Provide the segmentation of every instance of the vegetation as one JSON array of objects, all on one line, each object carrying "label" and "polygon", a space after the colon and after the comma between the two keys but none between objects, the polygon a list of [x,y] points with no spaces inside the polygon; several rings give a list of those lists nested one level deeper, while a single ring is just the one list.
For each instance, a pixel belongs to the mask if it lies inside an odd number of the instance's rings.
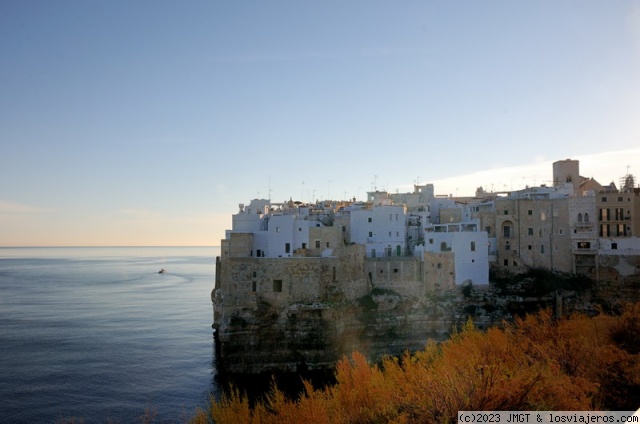
[{"label": "vegetation", "polygon": [[198,411],[193,423],[371,423],[407,423],[456,422],[457,410],[636,410],[640,401],[640,303],[628,307],[619,316],[601,315],[591,318],[579,315],[556,321],[549,310],[519,319],[514,323],[480,333],[470,322],[447,341],[441,344],[429,343],[424,350],[398,358],[388,357],[379,365],[370,365],[360,353],[354,353],[350,359],[344,358],[336,367],[336,384],[320,389],[314,389],[310,382],[304,382],[305,390],[297,399],[289,399],[274,384],[264,401],[251,405],[245,395],[234,388],[219,401],[212,399],[209,411]]},{"label": "vegetation", "polygon": [[464,298],[469,298],[472,296],[473,292],[473,286],[471,282],[468,283],[463,285],[461,289],[462,295],[463,293]]}]

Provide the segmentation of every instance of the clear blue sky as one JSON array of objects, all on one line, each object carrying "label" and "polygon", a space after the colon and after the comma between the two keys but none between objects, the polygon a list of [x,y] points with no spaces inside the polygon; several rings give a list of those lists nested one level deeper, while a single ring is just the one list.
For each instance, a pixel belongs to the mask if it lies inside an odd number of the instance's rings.
[{"label": "clear blue sky", "polygon": [[580,172],[606,183],[630,172],[640,176],[640,7],[639,1],[240,1],[0,1],[0,245],[218,245],[238,204],[271,194],[272,200],[363,197],[372,186],[408,192],[415,181],[436,184],[436,193],[472,194],[476,185],[503,187],[550,180],[550,161],[575,157],[600,167]]}]

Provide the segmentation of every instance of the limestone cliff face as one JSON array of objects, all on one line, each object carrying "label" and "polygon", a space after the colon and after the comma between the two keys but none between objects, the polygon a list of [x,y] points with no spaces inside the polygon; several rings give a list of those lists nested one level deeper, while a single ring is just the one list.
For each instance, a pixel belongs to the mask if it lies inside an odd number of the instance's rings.
[{"label": "limestone cliff face", "polygon": [[228,373],[259,373],[273,371],[290,371],[331,369],[344,356],[350,356],[353,351],[360,351],[371,361],[378,361],[385,355],[398,355],[407,350],[413,351],[424,348],[429,339],[439,341],[447,339],[455,327],[459,327],[473,314],[482,326],[488,326],[499,322],[503,317],[502,313],[492,315],[476,306],[469,308],[469,301],[457,290],[435,296],[409,297],[387,289],[372,289],[362,296],[352,299],[334,294],[334,302],[271,304],[263,300],[258,301],[254,307],[230,308],[214,295],[214,307],[226,312],[217,314],[218,321],[216,327],[220,353],[220,369]]},{"label": "limestone cliff face", "polygon": [[[588,291],[582,290],[580,280],[568,289],[556,282],[524,281],[506,289],[498,285],[466,287],[445,284],[437,288],[430,277],[429,258],[366,259],[363,247],[358,245],[343,246],[336,256],[277,258],[238,257],[223,245],[222,256],[216,260],[216,284],[212,293],[220,372],[248,374],[276,371],[321,370],[332,369],[339,360],[357,350],[374,363],[386,355],[396,355],[423,348],[429,340],[442,341],[471,317],[479,328],[497,325],[518,315],[549,307],[560,313],[570,310],[595,311],[593,303],[631,293],[628,300],[638,296],[636,262],[612,263],[601,270],[623,271],[630,275],[597,285]],[[446,266],[446,257],[433,259]]]},{"label": "limestone cliff face", "polygon": [[268,371],[295,371],[301,369],[328,369],[333,367],[339,359],[355,350],[359,351],[375,362],[386,354],[399,354],[408,349],[413,350],[423,348],[428,339],[444,340],[459,317],[446,311],[442,306],[430,308],[414,300],[408,300],[396,295],[373,296],[365,295],[360,302],[296,304],[277,307],[266,303],[259,304],[257,308],[235,311],[225,325],[217,326],[217,337],[220,344],[221,366],[228,373],[258,373]]}]

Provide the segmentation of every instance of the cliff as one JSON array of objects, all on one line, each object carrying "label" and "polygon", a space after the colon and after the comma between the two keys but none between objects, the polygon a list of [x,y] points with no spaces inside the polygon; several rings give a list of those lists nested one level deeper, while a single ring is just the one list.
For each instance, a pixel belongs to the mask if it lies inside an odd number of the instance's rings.
[{"label": "cliff", "polygon": [[386,355],[396,355],[424,348],[428,340],[442,341],[471,317],[478,328],[499,325],[505,320],[550,306],[558,314],[576,310],[593,313],[601,306],[614,310],[620,300],[638,301],[637,279],[612,275],[609,282],[595,283],[587,277],[570,276],[539,270],[503,279],[495,278],[491,285],[456,285],[439,275],[440,285],[430,284],[422,258],[366,258],[361,245],[343,246],[338,255],[321,257],[263,258],[235,257],[223,248],[223,256],[216,261],[216,286],[212,293],[215,332],[219,356],[218,369],[224,373],[250,374],[278,371],[330,370],[344,356],[350,356],[354,350],[361,352],[369,361],[376,362]]}]

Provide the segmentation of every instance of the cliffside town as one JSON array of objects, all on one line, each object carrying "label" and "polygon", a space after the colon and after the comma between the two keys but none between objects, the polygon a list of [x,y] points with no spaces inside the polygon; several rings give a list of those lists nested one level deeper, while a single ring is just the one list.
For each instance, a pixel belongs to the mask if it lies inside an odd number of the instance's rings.
[{"label": "cliffside town", "polygon": [[[375,361],[383,355],[423,348],[428,339],[442,340],[448,337],[453,328],[472,316],[479,326],[495,325],[513,313],[505,304],[511,302],[549,304],[558,308],[583,307],[596,295],[619,300],[638,300],[640,289],[640,191],[631,175],[624,176],[619,188],[579,176],[579,161],[567,159],[553,163],[553,185],[527,188],[519,191],[487,193],[480,187],[472,197],[437,196],[432,185],[415,185],[413,193],[368,192],[367,201],[325,201],[312,204],[296,201],[278,203],[256,198],[246,206],[241,204],[221,245],[221,256],[216,259],[216,280],[212,296],[220,369],[230,373],[251,373],[331,368],[342,356],[356,349]],[[526,299],[527,292],[506,294],[489,281],[511,277],[535,270],[584,277],[584,281],[596,282],[597,289],[582,293],[579,277],[569,291],[549,286],[534,298]]]}]

